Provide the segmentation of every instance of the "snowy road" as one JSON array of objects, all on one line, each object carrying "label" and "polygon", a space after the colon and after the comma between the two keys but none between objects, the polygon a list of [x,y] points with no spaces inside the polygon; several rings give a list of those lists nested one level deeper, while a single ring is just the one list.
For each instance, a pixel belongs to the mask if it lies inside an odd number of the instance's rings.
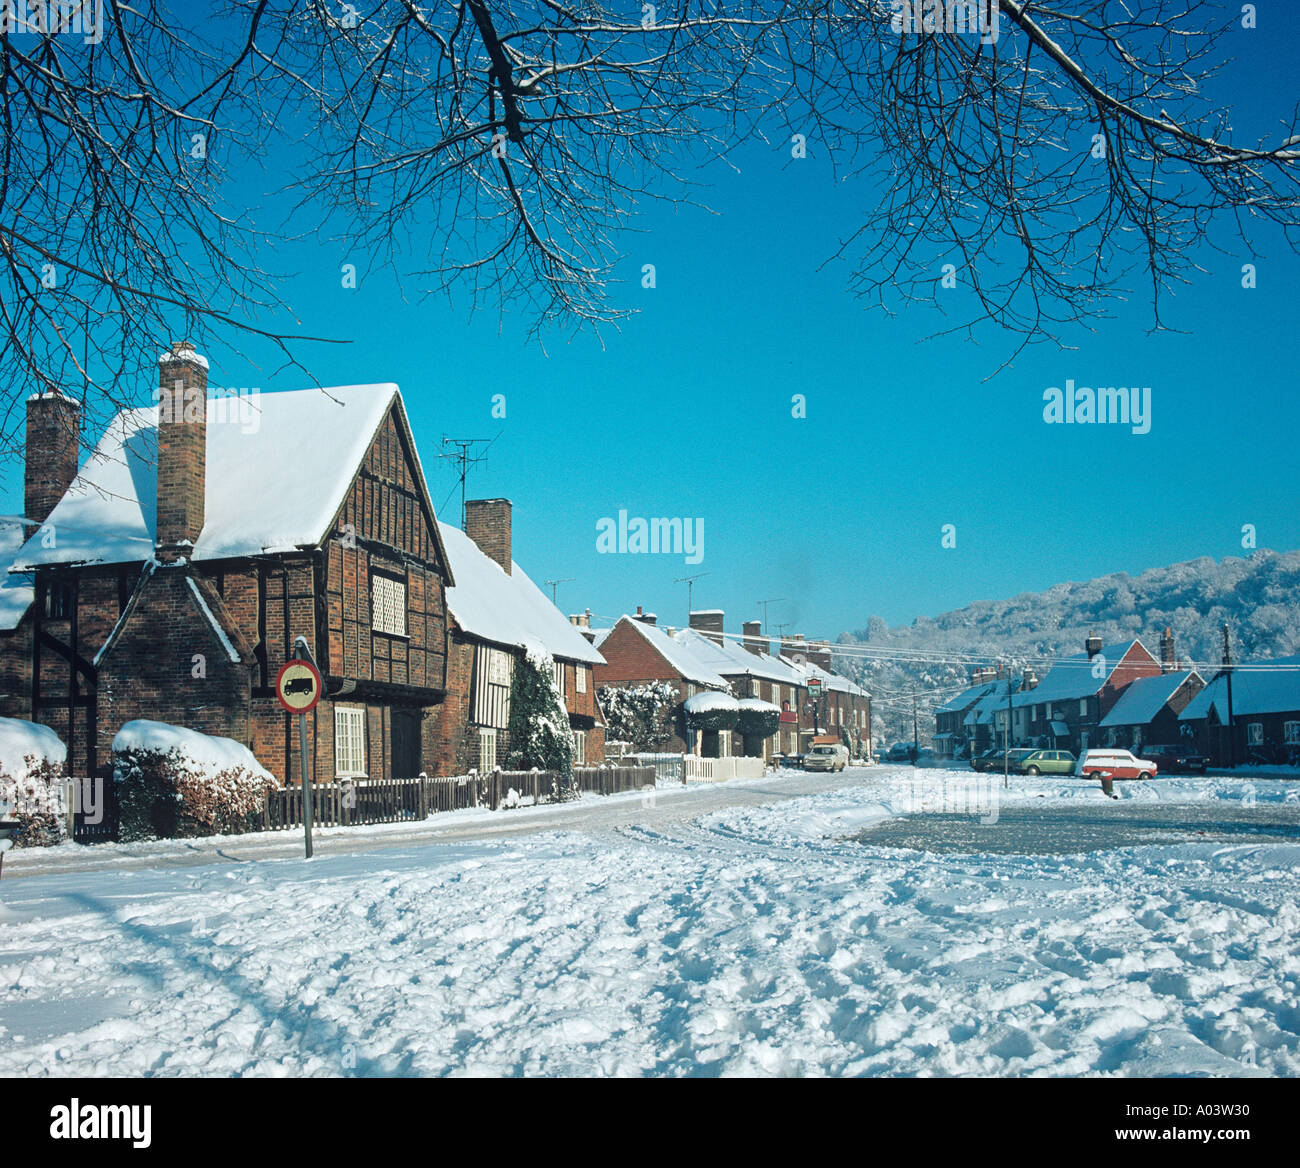
[{"label": "snowy road", "polygon": [[[1300,784],[1178,779],[1124,787],[1119,804],[1071,781],[1024,780],[1004,796],[968,774],[945,776],[883,769],[660,793],[653,808],[633,796],[455,824],[414,839],[371,828],[366,841],[327,841],[310,863],[222,843],[223,857],[134,856],[92,871],[47,871],[0,885],[0,1074],[1135,1074],[1294,1075],[1300,1072],[1300,844],[1281,838],[1180,839],[1054,855],[999,850],[1042,809],[1057,827],[1074,819],[1092,840],[1100,818],[1118,809],[1223,823],[1294,823]],[[913,839],[924,838],[926,815],[966,814],[968,838],[987,847],[946,855],[858,842],[866,830],[904,814]]]}]

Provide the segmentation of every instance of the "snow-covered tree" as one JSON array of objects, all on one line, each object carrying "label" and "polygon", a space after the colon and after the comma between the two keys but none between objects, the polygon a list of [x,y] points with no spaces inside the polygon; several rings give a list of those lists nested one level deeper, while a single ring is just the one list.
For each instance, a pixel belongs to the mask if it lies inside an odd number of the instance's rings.
[{"label": "snow-covered tree", "polygon": [[507,729],[509,739],[508,766],[520,770],[538,769],[558,772],[558,778],[554,794],[557,799],[571,798],[575,791],[573,768],[574,742],[563,700],[555,684],[553,658],[541,644],[531,643],[525,647],[524,657],[516,663],[510,692],[510,712]]},{"label": "snow-covered tree", "polygon": [[681,696],[669,682],[655,681],[632,687],[603,687],[598,695],[605,718],[607,739],[629,743],[633,751],[654,751],[663,749],[673,737],[673,717]]}]

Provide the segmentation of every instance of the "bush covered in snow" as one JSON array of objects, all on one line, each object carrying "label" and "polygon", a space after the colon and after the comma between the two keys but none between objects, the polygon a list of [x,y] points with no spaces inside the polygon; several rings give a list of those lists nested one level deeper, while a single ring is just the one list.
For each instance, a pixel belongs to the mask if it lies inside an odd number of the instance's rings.
[{"label": "bush covered in snow", "polygon": [[119,839],[124,841],[157,838],[182,838],[258,830],[266,792],[278,785],[273,776],[258,764],[251,752],[238,742],[163,723],[139,720],[126,723],[113,740],[113,767],[119,819]]},{"label": "bush covered in snow", "polygon": [[630,687],[603,687],[598,695],[606,723],[606,744],[614,741],[628,743],[632,751],[657,751],[666,747],[673,737],[673,722],[680,697],[676,688],[667,682],[658,681]]},{"label": "bush covered in snow", "polygon": [[526,646],[524,658],[518,662],[513,675],[510,697],[510,711],[507,729],[509,740],[508,764],[510,768],[522,770],[538,769],[558,772],[560,777],[554,797],[564,800],[577,794],[572,770],[574,743],[564,702],[555,684],[553,672],[553,658],[543,646],[533,643]]},{"label": "bush covered in snow", "polygon": [[0,818],[16,820],[20,825],[11,842],[16,846],[47,846],[59,843],[64,837],[65,811],[63,782],[66,766],[66,748],[55,732],[45,726],[20,719],[0,718]]}]

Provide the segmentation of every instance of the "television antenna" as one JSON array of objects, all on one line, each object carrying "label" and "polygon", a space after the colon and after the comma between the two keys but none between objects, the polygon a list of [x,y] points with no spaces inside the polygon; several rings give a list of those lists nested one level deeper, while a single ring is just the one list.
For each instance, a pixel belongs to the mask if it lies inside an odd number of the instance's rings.
[{"label": "television antenna", "polygon": [[469,467],[484,462],[486,457],[486,450],[478,454],[472,453],[478,444],[490,444],[492,440],[481,438],[450,438],[444,434],[440,442],[445,452],[438,455],[440,459],[454,462],[457,466],[461,500],[461,526],[463,530],[465,522],[466,483]]},{"label": "television antenna", "polygon": [[557,588],[560,583],[573,582],[577,578],[564,578],[558,579],[546,580],[544,583],[552,588],[552,601],[553,605],[557,605]]},{"label": "television antenna", "polygon": [[788,598],[770,598],[756,602],[763,608],[763,623],[762,625],[765,636],[768,628],[767,619],[767,606],[772,603],[784,602]]},{"label": "television antenna", "polygon": [[706,572],[691,576],[675,579],[673,583],[680,583],[684,582],[688,584],[688,619],[693,607],[693,586],[694,582],[710,574]]}]

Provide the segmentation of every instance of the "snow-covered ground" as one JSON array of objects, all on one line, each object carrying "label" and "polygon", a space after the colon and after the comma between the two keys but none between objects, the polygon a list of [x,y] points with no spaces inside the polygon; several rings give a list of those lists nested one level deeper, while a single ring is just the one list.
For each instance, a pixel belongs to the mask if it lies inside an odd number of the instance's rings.
[{"label": "snow-covered ground", "polygon": [[[1300,1072],[1300,782],[1210,778],[1118,785],[1119,802],[1074,779],[1014,779],[1012,791],[973,773],[882,767],[830,776],[793,776],[660,794],[649,807],[638,796],[584,799],[578,806],[462,817],[435,837],[394,829],[331,838],[311,863],[239,841],[96,850],[97,867],[79,869],[66,846],[37,861],[9,853],[29,875],[0,882],[0,1074],[1147,1074],[1294,1075]],[[903,814],[909,836],[969,850],[942,854],[872,843]],[[1093,851],[1041,855],[1043,839],[1077,838]],[[1106,846],[1106,817],[1115,821],[1117,847]]]}]

